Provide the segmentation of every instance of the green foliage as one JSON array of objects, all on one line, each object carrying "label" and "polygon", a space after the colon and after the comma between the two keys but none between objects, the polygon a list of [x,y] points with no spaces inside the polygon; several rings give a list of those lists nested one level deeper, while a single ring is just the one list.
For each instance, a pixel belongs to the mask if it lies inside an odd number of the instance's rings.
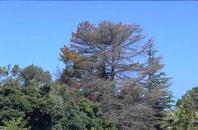
[{"label": "green foliage", "polygon": [[[38,129],[34,127],[36,127],[40,125],[40,123],[50,124],[50,118],[46,118],[49,117],[50,117],[49,114],[50,110],[50,106],[53,105],[51,101],[46,96],[42,96],[40,93],[40,90],[38,90],[38,86],[29,86],[26,88],[22,88],[18,86],[13,86],[15,85],[11,86],[5,86],[1,88],[0,95],[0,104],[1,102],[0,110],[1,108],[0,116],[0,120],[1,122],[15,118],[21,117],[27,120],[28,124],[28,125],[32,127],[32,129]],[[39,121],[39,122],[37,121],[38,119]],[[43,127],[39,128],[42,129],[42,128]]]},{"label": "green foliage", "polygon": [[166,118],[165,118],[163,123],[163,127],[169,130],[197,130],[198,128],[198,112],[197,108],[194,107],[194,101],[196,101],[192,95],[193,95],[194,91],[192,89],[192,91],[187,93],[182,99],[178,101],[177,106],[175,110],[168,113]]},{"label": "green foliage", "polygon": [[48,71],[44,71],[42,68],[32,64],[22,69],[17,65],[15,65],[11,68],[10,64],[8,67],[0,67],[0,85],[3,86],[1,85],[15,84],[21,86],[27,86],[31,84],[32,83],[36,82],[40,84],[40,86],[44,86],[51,83],[51,76],[49,72]]},{"label": "green foliage", "polygon": [[[100,109],[98,104],[83,98],[78,97],[80,92],[78,89],[74,89],[70,90],[70,88],[64,85],[60,85],[55,83],[51,83],[46,85],[42,85],[43,81],[38,80],[34,78],[28,81],[28,84],[20,83],[16,80],[24,81],[22,75],[18,74],[17,79],[14,75],[4,79],[3,83],[0,89],[0,126],[6,125],[5,128],[15,130],[21,130],[23,129],[17,129],[17,126],[23,128],[23,124],[20,124],[21,119],[25,120],[21,122],[28,122],[24,125],[32,130],[90,130],[94,129],[101,130],[115,130],[114,124],[108,121],[99,114]],[[8,123],[5,124],[5,122],[12,122],[8,127]],[[46,90],[45,86],[50,89]]]},{"label": "green foliage", "polygon": [[6,75],[8,72],[8,68],[4,66],[2,67],[0,67],[0,76]]},{"label": "green foliage", "polygon": [[81,76],[80,72],[73,68],[76,68],[74,66],[70,67],[72,66],[69,67],[69,66],[65,68],[61,74],[61,75],[59,80],[63,83],[65,83],[69,85],[70,86],[75,86],[75,84],[77,81],[78,80],[82,77]]},{"label": "green foliage", "polygon": [[32,64],[33,65],[30,65],[25,68],[21,70],[20,74],[24,81],[24,85],[26,86],[30,84],[32,80],[36,80],[35,81],[43,84],[44,83],[49,83],[51,80],[51,76],[49,72],[48,71],[44,71],[43,69]]},{"label": "green foliage", "polygon": [[[117,129],[113,126],[115,125],[109,121],[107,121],[100,113],[99,103],[95,103],[84,98],[79,95],[79,91],[75,89],[73,90],[71,90],[71,88],[62,86],[64,87],[63,88],[59,86],[59,88],[57,88],[57,86],[51,90],[56,91],[56,89],[64,91],[65,93],[63,96],[61,93],[61,97],[58,98],[65,101],[64,103],[61,102],[59,103],[62,103],[63,107],[61,107],[61,111],[63,111],[59,114],[63,114],[62,117],[62,122],[57,125],[56,126],[56,127],[63,128],[67,130],[89,130],[93,129],[102,130],[115,130]],[[54,94],[56,95],[55,98],[56,100],[57,98],[57,92],[53,94],[52,92],[50,96],[54,97]]]},{"label": "green foliage", "polygon": [[4,126],[1,128],[4,130],[27,130],[29,129],[25,128],[26,124],[24,120],[21,119],[23,118],[17,118],[19,119],[14,119],[7,121],[2,122],[4,123]]}]

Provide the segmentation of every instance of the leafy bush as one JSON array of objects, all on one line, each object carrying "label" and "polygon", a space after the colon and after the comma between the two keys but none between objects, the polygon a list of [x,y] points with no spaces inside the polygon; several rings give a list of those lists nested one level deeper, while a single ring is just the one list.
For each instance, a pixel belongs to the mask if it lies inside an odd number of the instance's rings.
[{"label": "leafy bush", "polygon": [[21,118],[17,118],[19,119],[14,119],[7,121],[2,122],[4,123],[4,126],[1,128],[4,130],[27,130],[29,129],[25,128],[26,124],[24,120]]}]

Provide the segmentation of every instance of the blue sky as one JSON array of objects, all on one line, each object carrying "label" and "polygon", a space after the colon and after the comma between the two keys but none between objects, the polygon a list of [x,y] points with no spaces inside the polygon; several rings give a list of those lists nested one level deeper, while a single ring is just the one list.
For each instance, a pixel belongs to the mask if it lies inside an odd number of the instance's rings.
[{"label": "blue sky", "polygon": [[93,23],[97,23],[104,20],[109,20],[113,22],[134,23],[141,25],[144,29],[144,33],[149,37],[153,38],[160,55],[162,55],[163,59],[162,61],[165,65],[164,71],[172,78],[171,82],[172,84],[171,89],[175,97],[178,98],[182,96],[185,92],[198,84],[198,6],[198,2],[194,1],[173,2],[169,1],[153,2],[132,2],[128,1],[122,2],[114,1],[116,2],[107,2],[103,1],[89,2],[82,1],[74,2],[65,1],[53,2],[12,2],[0,1],[0,65],[18,64],[23,67],[33,63],[40,66],[54,74],[56,71],[57,66],[61,67],[64,65],[58,60],[59,54],[59,48],[68,43],[71,35],[71,32],[76,30],[77,24],[82,21],[88,20]]}]

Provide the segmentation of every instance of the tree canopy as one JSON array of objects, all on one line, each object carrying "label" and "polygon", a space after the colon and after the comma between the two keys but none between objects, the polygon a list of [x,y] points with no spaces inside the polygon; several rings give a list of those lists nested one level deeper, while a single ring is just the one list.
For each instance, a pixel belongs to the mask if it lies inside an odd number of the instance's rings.
[{"label": "tree canopy", "polygon": [[89,99],[100,103],[105,117],[109,119],[113,120],[119,130],[126,130],[131,129],[135,130],[144,129],[162,129],[160,125],[166,109],[170,108],[171,98],[171,93],[168,88],[169,86],[169,77],[161,70],[164,66],[160,63],[161,57],[155,52],[153,40],[145,37],[141,27],[135,24],[131,24],[113,23],[109,21],[103,21],[96,25],[92,24],[87,21],[79,23],[76,31],[72,33],[70,44],[61,48],[60,59],[66,65],[61,75],[60,81],[67,84],[71,87],[78,87],[82,88],[83,95]]},{"label": "tree canopy", "polygon": [[164,65],[161,61],[162,57],[159,53],[155,46],[154,40],[145,36],[143,30],[139,25],[135,24],[114,23],[109,21],[103,21],[93,25],[90,21],[79,22],[76,29],[72,34],[69,43],[60,48],[60,61],[64,63],[64,67],[59,72],[58,78],[54,79],[50,72],[36,65],[32,64],[22,68],[18,65],[0,66],[0,129],[7,130],[197,130],[198,110],[197,104],[198,98],[197,94],[198,88],[196,87],[186,93],[182,98],[177,101],[176,105],[173,104],[172,94],[169,89],[170,85],[170,78],[163,69]]}]

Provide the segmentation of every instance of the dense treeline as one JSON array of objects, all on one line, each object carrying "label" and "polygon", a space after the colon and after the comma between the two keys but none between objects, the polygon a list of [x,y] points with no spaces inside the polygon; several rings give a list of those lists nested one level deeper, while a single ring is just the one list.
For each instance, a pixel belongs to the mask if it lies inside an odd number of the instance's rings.
[{"label": "dense treeline", "polygon": [[30,65],[22,69],[18,65],[5,67],[0,67],[0,125],[3,130],[96,130],[187,130],[196,130],[197,126],[197,120],[198,116],[196,104],[196,92],[198,91],[196,88],[189,92],[177,102],[175,110],[173,105],[172,95],[169,89],[170,84],[169,82],[170,78],[162,70],[164,65],[160,63],[161,58],[158,54],[154,46],[153,40],[145,37],[140,26],[133,24],[128,25],[120,23],[114,23],[107,21],[100,22],[97,26],[87,21],[79,23],[76,31],[72,33],[71,39],[70,43],[64,46],[60,49],[60,55],[59,59],[64,63],[65,67],[60,71],[59,76],[56,80],[52,80],[50,73],[35,65]]},{"label": "dense treeline", "polygon": [[[17,66],[15,66],[9,71],[5,69],[3,73],[1,73],[2,77],[1,83],[0,98],[0,121],[0,125],[6,130],[18,130],[22,129],[21,126],[27,129],[36,130],[93,130],[97,129],[114,130],[116,129],[113,123],[105,119],[100,112],[99,104],[88,100],[79,95],[79,90],[70,88],[66,85],[59,85],[59,83],[52,82],[48,71],[44,71],[40,68],[34,65],[31,65],[23,69],[22,69]],[[13,123],[9,123],[10,119]],[[3,125],[7,124],[7,126]]]}]

